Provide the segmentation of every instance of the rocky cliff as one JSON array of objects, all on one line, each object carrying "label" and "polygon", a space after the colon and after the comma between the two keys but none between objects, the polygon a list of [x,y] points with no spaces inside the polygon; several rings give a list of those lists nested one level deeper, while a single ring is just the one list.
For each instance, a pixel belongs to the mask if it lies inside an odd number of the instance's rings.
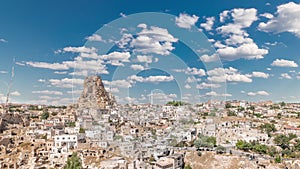
[{"label": "rocky cliff", "polygon": [[100,109],[104,109],[108,107],[109,106],[113,105],[115,101],[114,100],[109,93],[105,90],[102,80],[100,76],[89,76],[88,78],[87,76],[84,82],[84,88],[82,93],[79,99],[78,104],[79,108],[85,108]]}]

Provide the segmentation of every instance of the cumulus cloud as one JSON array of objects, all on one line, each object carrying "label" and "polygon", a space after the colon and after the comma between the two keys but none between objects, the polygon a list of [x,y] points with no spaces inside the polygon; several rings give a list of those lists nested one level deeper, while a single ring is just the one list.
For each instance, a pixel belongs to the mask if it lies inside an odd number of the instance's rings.
[{"label": "cumulus cloud", "polygon": [[205,70],[200,68],[200,69],[193,67],[192,68],[188,67],[185,69],[175,69],[172,71],[179,72],[183,72],[188,75],[206,76],[204,75],[206,75]]},{"label": "cumulus cloud", "polygon": [[128,78],[128,79],[134,82],[149,82],[154,83],[165,82],[169,82],[174,80],[174,77],[172,76],[166,76],[162,75],[152,76],[145,77],[133,75]]},{"label": "cumulus cloud", "polygon": [[189,84],[185,84],[184,88],[189,89],[191,89],[191,86]]},{"label": "cumulus cloud", "polygon": [[94,47],[89,48],[84,46],[80,46],[82,47],[67,47],[63,48],[63,52],[67,52],[78,53],[93,53],[97,52],[97,49]]},{"label": "cumulus cloud", "polygon": [[[232,33],[237,34],[241,34],[245,33],[243,29],[242,31],[242,28],[246,28],[252,25],[252,23],[258,19],[257,16],[257,10],[254,8],[246,9],[240,8],[236,8],[238,9],[232,9],[232,10],[227,12],[226,15],[226,16],[231,15],[233,19],[234,23],[230,23],[226,25],[224,25],[218,28],[217,30],[224,34],[228,34]],[[223,15],[222,12],[221,15]]]},{"label": "cumulus cloud", "polygon": [[225,22],[226,18],[227,18],[230,11],[228,10],[227,10],[223,11],[223,12],[219,14],[220,20],[220,22]]},{"label": "cumulus cloud", "polygon": [[223,48],[217,50],[217,52],[222,59],[228,60],[230,61],[242,58],[247,59],[260,59],[264,58],[264,55],[268,54],[268,50],[266,49],[261,49],[254,43],[245,43],[237,47],[227,46]]},{"label": "cumulus cloud", "polygon": [[267,79],[269,76],[269,74],[262,72],[252,72],[252,76],[254,77]]},{"label": "cumulus cloud", "polygon": [[272,62],[271,66],[284,67],[298,67],[298,64],[294,61],[282,59],[276,59],[276,60]]},{"label": "cumulus cloud", "polygon": [[15,92],[11,92],[10,95],[15,96],[21,96],[21,93],[17,91],[13,91]]},{"label": "cumulus cloud", "polygon": [[258,25],[258,29],[265,32],[272,32],[276,33],[289,32],[300,38],[300,21],[299,23],[300,17],[300,4],[294,3],[295,2],[291,2],[284,4],[280,5],[277,7],[276,16],[272,17],[271,16],[267,22],[262,22]]},{"label": "cumulus cloud", "polygon": [[73,88],[75,86],[79,86],[83,85],[84,80],[82,79],[78,79],[72,78],[74,79],[65,78],[63,79],[49,79],[49,83],[53,86],[60,88]]},{"label": "cumulus cloud", "polygon": [[233,95],[231,94],[226,93],[222,94],[219,94],[214,91],[209,92],[205,93],[205,96],[219,96],[226,97],[230,97]]},{"label": "cumulus cloud", "polygon": [[[76,69],[76,72],[70,73],[70,75],[86,76],[89,74],[108,74],[107,68],[106,65],[109,64],[116,66],[124,66],[123,62],[129,62],[130,54],[129,52],[112,52],[108,54],[104,55],[98,55],[92,50],[86,50],[86,48],[81,48],[79,49],[70,47],[71,49],[67,51],[74,51],[83,52],[77,57],[72,61],[64,61],[61,63],[33,62],[31,61],[24,63],[27,65],[33,67],[49,69],[54,70],[63,70]],[[59,74],[66,74],[66,72],[59,72],[57,71],[54,73]],[[93,52],[91,53],[86,53],[82,51]],[[90,56],[86,56],[85,54],[89,55]]]},{"label": "cumulus cloud", "polygon": [[142,55],[137,55],[137,62],[146,63],[152,63],[153,56],[152,58],[152,56]]},{"label": "cumulus cloud", "polygon": [[208,83],[202,82],[201,84],[197,84],[196,88],[199,89],[207,89],[218,88],[222,86],[218,84]]},{"label": "cumulus cloud", "polygon": [[258,91],[256,92],[248,92],[247,95],[250,96],[259,96],[257,95],[262,96],[266,96],[270,95],[268,92],[264,91]]},{"label": "cumulus cloud", "polygon": [[[216,54],[220,56],[223,60],[227,60],[231,61],[236,60],[241,58],[246,59],[260,59],[264,58],[264,55],[268,54],[268,50],[259,47],[249,36],[245,29],[250,27],[254,21],[258,20],[257,14],[257,10],[253,8],[248,9],[239,8],[233,9],[229,11],[225,11],[220,14],[220,20],[224,21],[226,17],[227,18],[232,18],[233,22],[231,24],[230,22],[217,28],[217,31],[222,34],[226,38],[223,43],[218,41],[213,45],[218,48]],[[209,60],[209,56],[204,56],[202,60]]]},{"label": "cumulus cloud", "polygon": [[201,56],[200,55],[200,60],[204,62],[214,62],[219,60],[219,56],[216,54],[209,55],[205,54]]},{"label": "cumulus cloud", "polygon": [[214,17],[209,17],[207,18],[206,19],[206,23],[201,23],[200,26],[202,27],[207,31],[213,30],[212,29],[215,19]]},{"label": "cumulus cloud", "polygon": [[268,13],[264,13],[259,15],[268,19],[272,19],[274,16],[272,14]]},{"label": "cumulus cloud", "polygon": [[132,64],[130,67],[132,68],[130,69],[137,70],[144,70],[145,69],[144,66],[136,64]]},{"label": "cumulus cloud", "polygon": [[67,70],[70,68],[67,65],[59,63],[54,63],[38,62],[34,62],[28,61],[30,62],[24,62],[28,65],[32,67],[41,68],[49,69],[54,70]]},{"label": "cumulus cloud", "polygon": [[282,79],[292,79],[292,77],[287,73],[282,73],[280,77]]},{"label": "cumulus cloud", "polygon": [[199,78],[194,77],[196,76],[189,76],[185,82],[188,83],[199,82],[202,80]]},{"label": "cumulus cloud", "polygon": [[178,16],[180,17],[176,17],[175,20],[177,26],[181,28],[184,28],[189,29],[198,21],[199,17],[195,15],[191,15],[193,16],[186,14],[182,13]]},{"label": "cumulus cloud", "polygon": [[207,71],[208,76],[210,76],[207,79],[212,82],[216,83],[225,82],[241,82],[250,83],[252,82],[251,75],[246,74],[241,74],[237,69],[230,67],[228,68],[216,68],[212,70]]},{"label": "cumulus cloud", "polygon": [[162,28],[154,26],[151,26],[149,29],[146,24],[141,24],[137,26],[141,28],[142,28],[141,32],[137,33],[137,37],[133,39],[130,43],[130,45],[133,49],[134,52],[140,52],[144,54],[153,53],[163,55],[169,55],[172,50],[174,49],[173,44],[173,43],[178,41],[179,40],[169,33],[167,29]]},{"label": "cumulus cloud", "polygon": [[33,94],[39,94],[54,95],[62,95],[64,94],[60,91],[55,91],[43,90],[41,91],[32,91]]},{"label": "cumulus cloud", "polygon": [[121,62],[129,62],[130,54],[129,52],[112,52],[107,55],[102,55],[101,58],[108,61],[106,62],[108,63],[115,66],[123,66],[125,65]]},{"label": "cumulus cloud", "polygon": [[6,43],[8,41],[2,38],[0,38],[0,42]]},{"label": "cumulus cloud", "polygon": [[125,80],[115,80],[111,81],[103,80],[103,83],[107,86],[115,87],[120,88],[128,88],[132,87],[131,83],[129,81]]},{"label": "cumulus cloud", "polygon": [[101,36],[97,34],[94,34],[85,38],[87,39],[85,40],[92,41],[105,42],[105,40],[103,40]]}]

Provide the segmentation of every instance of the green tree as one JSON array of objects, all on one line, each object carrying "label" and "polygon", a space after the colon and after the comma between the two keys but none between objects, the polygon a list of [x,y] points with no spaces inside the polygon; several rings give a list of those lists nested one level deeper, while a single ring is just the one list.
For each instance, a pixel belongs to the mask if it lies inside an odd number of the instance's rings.
[{"label": "green tree", "polygon": [[294,140],[292,139],[297,138],[297,135],[292,133],[289,133],[288,136],[289,140]]},{"label": "green tree", "polygon": [[259,153],[261,153],[266,154],[268,149],[269,148],[265,145],[257,144],[253,147],[254,151],[255,151]]},{"label": "green tree", "polygon": [[227,116],[237,116],[237,114],[233,111],[228,111],[227,114]]},{"label": "green tree", "polygon": [[225,108],[231,108],[233,106],[229,103],[226,103],[225,106]]},{"label": "green tree", "polygon": [[49,112],[46,111],[42,113],[41,118],[42,119],[48,119],[49,117]]},{"label": "green tree", "polygon": [[85,133],[85,129],[84,128],[80,128],[79,133]]},{"label": "green tree", "polygon": [[277,135],[274,139],[274,143],[279,146],[283,149],[289,148],[289,144],[288,146],[290,139],[288,136],[281,134],[279,135]]},{"label": "green tree", "polygon": [[276,147],[272,146],[268,147],[268,153],[267,151],[268,155],[270,155],[272,157],[273,157],[277,154],[277,150]]},{"label": "green tree", "polygon": [[191,164],[187,164],[184,168],[185,169],[191,169],[193,168],[189,165]]},{"label": "green tree", "polygon": [[281,102],[280,105],[281,107],[285,107],[286,105],[286,103],[285,102]]},{"label": "green tree", "polygon": [[195,147],[198,148],[203,147],[207,147],[211,148],[215,146],[216,144],[216,138],[212,136],[211,137],[202,135],[199,135],[198,139],[194,142]]},{"label": "green tree", "polygon": [[280,156],[279,155],[275,157],[275,162],[277,163],[281,163],[282,160]]},{"label": "green tree", "polygon": [[237,144],[236,142],[236,147],[241,150],[248,151],[252,149],[253,148],[252,144],[251,144],[247,142],[242,140],[238,140]]},{"label": "green tree", "polygon": [[69,157],[67,161],[65,167],[64,165],[64,169],[82,169],[82,164],[81,159],[76,155],[78,154],[74,152],[71,157]]},{"label": "green tree", "polygon": [[270,136],[271,131],[272,132],[276,132],[277,131],[275,125],[273,124],[265,123],[267,124],[263,124],[259,127],[263,133],[264,132],[265,132]]},{"label": "green tree", "polygon": [[226,152],[226,148],[222,146],[218,145],[220,146],[217,146],[216,151],[217,154],[221,154]]}]

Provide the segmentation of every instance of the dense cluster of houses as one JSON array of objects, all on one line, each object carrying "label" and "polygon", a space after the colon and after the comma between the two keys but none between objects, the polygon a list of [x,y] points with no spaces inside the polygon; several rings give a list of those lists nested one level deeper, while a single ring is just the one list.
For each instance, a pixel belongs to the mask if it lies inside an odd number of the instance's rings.
[{"label": "dense cluster of houses", "polygon": [[[119,169],[152,168],[163,169],[184,168],[185,151],[195,151],[192,146],[193,141],[197,139],[199,134],[216,137],[217,145],[222,145],[228,149],[234,149],[237,140],[256,141],[262,144],[275,145],[267,133],[263,133],[258,127],[262,124],[273,122],[280,133],[286,134],[293,133],[300,137],[299,120],[279,120],[278,115],[287,119],[296,119],[296,112],[300,112],[300,104],[288,104],[283,107],[272,108],[273,103],[251,103],[239,101],[231,101],[229,107],[224,107],[224,103],[211,102],[195,105],[174,106],[170,105],[152,105],[148,104],[140,105],[119,105],[112,109],[78,109],[73,106],[58,108],[41,107],[36,110],[30,110],[27,106],[18,105],[22,111],[14,111],[18,114],[22,113],[29,118],[29,126],[12,125],[0,135],[0,168],[62,168],[73,152],[77,153],[83,164],[84,168]],[[40,118],[45,111],[50,114],[48,118]],[[227,111],[234,112],[235,116],[228,116]],[[250,111],[249,106],[255,107]],[[179,143],[185,143],[181,147]]]}]

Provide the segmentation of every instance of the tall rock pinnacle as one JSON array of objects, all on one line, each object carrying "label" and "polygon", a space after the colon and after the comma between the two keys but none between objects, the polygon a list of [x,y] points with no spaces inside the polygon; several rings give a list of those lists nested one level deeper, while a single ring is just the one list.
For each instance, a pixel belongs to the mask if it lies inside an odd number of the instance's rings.
[{"label": "tall rock pinnacle", "polygon": [[108,107],[106,106],[112,105],[114,101],[111,99],[109,94],[105,89],[100,76],[89,76],[88,78],[87,76],[84,82],[84,88],[80,98],[79,99],[78,104],[80,108],[85,108],[104,109]]}]

